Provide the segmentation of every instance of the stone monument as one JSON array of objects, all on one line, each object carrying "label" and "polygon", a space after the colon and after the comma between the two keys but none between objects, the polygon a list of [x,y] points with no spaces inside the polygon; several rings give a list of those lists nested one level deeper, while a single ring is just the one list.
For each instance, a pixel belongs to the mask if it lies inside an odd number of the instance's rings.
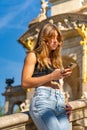
[{"label": "stone monument", "polygon": [[[86,9],[87,2],[83,0],[76,0],[78,1],[72,0],[49,0],[50,3],[52,3],[52,5],[51,9],[52,13],[50,17],[48,17],[45,15],[47,15],[48,3],[43,0],[41,0],[41,10],[40,14],[42,14],[42,12],[46,12],[44,14],[46,17],[46,18],[39,20],[38,21],[38,16],[40,16],[39,14],[37,17],[29,23],[29,29],[18,39],[19,43],[23,45],[26,49],[33,49],[34,46],[37,39],[38,33],[40,29],[44,24],[48,22],[52,22],[58,26],[62,32],[64,39],[62,54],[63,62],[65,68],[71,62],[73,62],[77,64],[77,66],[73,71],[72,76],[69,78],[64,80],[64,88],[63,88],[66,93],[68,92],[69,101],[75,100],[81,97],[84,92],[85,90],[86,92],[87,80],[86,82],[87,74],[87,69],[86,72],[85,70],[86,66],[87,66],[86,59],[86,51],[84,51],[84,48],[85,44],[81,45],[80,43],[82,39],[82,37],[78,31],[79,25],[84,25],[86,30],[87,17],[86,13],[87,7]],[[23,101],[25,103],[26,100],[32,92],[29,90],[26,92],[24,92],[24,97],[22,98],[21,96],[21,101],[20,106]],[[83,7],[83,10],[81,14],[77,13],[77,10],[81,10],[82,9]],[[2,95],[6,96],[6,101],[8,96],[7,91]],[[64,5],[68,5],[69,8],[63,8],[67,6]],[[70,7],[73,5],[76,5],[71,9]],[[77,1],[80,4],[76,4]],[[14,87],[14,90],[18,89]],[[9,91],[13,91],[13,87],[12,89]],[[8,98],[8,102],[9,102],[10,98]],[[20,85],[20,89],[22,89],[21,87]],[[85,74],[84,75],[84,70],[85,72]],[[65,11],[65,13],[62,12]],[[80,33],[82,31],[81,29]],[[18,101],[20,102],[19,99]],[[60,13],[59,11],[60,9]],[[72,13],[70,12],[72,11]],[[85,11],[85,15],[84,13]],[[85,64],[85,68],[84,67]],[[10,103],[6,103],[8,104]],[[43,6],[44,5],[46,6]],[[15,97],[14,98],[15,100]],[[10,104],[11,106],[11,103]]]}]

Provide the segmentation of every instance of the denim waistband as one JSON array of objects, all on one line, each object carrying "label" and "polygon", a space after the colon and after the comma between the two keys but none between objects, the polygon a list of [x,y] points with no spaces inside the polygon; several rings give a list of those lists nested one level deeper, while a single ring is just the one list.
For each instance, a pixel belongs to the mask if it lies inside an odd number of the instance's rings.
[{"label": "denim waistband", "polygon": [[59,89],[55,89],[50,87],[40,86],[36,88],[35,89],[36,93],[38,91],[46,91],[52,93],[57,93],[55,94],[59,93],[57,94],[63,94],[63,92]]}]

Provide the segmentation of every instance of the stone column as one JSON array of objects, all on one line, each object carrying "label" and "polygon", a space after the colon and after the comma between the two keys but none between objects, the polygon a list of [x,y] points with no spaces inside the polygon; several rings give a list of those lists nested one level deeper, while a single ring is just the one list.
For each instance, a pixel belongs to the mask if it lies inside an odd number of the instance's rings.
[{"label": "stone column", "polygon": [[9,97],[6,97],[5,108],[5,115],[12,114],[13,112],[13,104],[14,103],[10,102]]},{"label": "stone column", "polygon": [[8,114],[9,108],[9,99],[10,98],[6,97],[5,105],[4,112],[6,114]]}]

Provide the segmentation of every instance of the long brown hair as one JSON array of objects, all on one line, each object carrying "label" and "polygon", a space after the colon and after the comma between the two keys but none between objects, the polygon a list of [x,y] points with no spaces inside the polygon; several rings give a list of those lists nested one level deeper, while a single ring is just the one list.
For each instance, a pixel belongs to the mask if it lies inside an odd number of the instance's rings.
[{"label": "long brown hair", "polygon": [[47,58],[49,54],[49,50],[46,43],[52,38],[55,37],[55,31],[57,31],[58,35],[58,41],[60,44],[61,45],[57,47],[56,50],[52,51],[50,57],[51,61],[51,65],[55,68],[62,68],[61,52],[62,41],[63,41],[62,35],[60,31],[56,25],[49,23],[48,23],[44,25],[41,29],[38,36],[35,48],[34,49],[35,52],[37,56],[38,68],[41,70],[45,68],[45,67],[50,68],[50,67],[48,63],[45,59]]}]

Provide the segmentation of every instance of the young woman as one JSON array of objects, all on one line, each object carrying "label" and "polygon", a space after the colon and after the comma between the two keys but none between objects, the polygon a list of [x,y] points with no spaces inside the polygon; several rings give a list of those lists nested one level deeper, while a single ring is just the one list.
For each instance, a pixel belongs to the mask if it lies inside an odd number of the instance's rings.
[{"label": "young woman", "polygon": [[24,64],[22,75],[22,85],[24,89],[32,88],[36,88],[35,89],[34,95],[31,101],[30,107],[30,111],[29,112],[32,118],[38,129],[39,130],[70,130],[68,115],[69,115],[71,110],[71,106],[69,104],[65,104],[64,96],[62,90],[62,83],[61,81],[62,79],[71,75],[71,71],[69,68],[65,69],[63,69],[63,67],[61,57],[62,37],[62,36],[56,25],[50,23],[46,23],[41,29],[39,33],[36,45],[33,51],[31,51],[28,53],[27,54]]}]

